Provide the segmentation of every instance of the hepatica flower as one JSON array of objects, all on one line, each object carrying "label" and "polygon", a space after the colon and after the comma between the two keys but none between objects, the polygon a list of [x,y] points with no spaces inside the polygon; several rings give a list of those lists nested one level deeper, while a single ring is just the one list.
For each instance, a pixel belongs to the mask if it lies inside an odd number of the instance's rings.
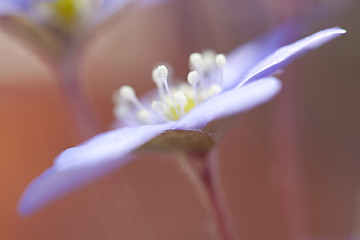
[{"label": "hepatica flower", "polygon": [[124,7],[131,4],[140,5],[148,5],[154,3],[158,3],[165,0],[2,0],[0,3],[0,16],[4,16],[8,15],[13,16],[21,16],[41,26],[45,26],[62,33],[71,34],[78,34],[92,27],[105,20]]},{"label": "hepatica flower", "polygon": [[21,40],[25,47],[29,47],[34,56],[52,70],[57,78],[59,87],[64,95],[65,101],[74,119],[78,126],[78,130],[83,137],[87,137],[97,133],[98,125],[97,120],[81,87],[79,76],[79,68],[81,59],[88,46],[89,41],[103,34],[94,34],[100,25],[100,24],[109,19],[117,13],[121,14],[129,11],[122,11],[126,6],[134,10],[138,8],[158,4],[168,0],[0,0],[0,19],[4,24],[6,30]]},{"label": "hepatica flower", "polygon": [[155,68],[152,74],[153,81],[157,85],[157,90],[139,100],[130,86],[123,86],[115,96],[116,105],[114,111],[119,121],[124,127],[109,131],[98,135],[78,146],[66,150],[57,157],[52,166],[32,182],[23,195],[19,205],[20,214],[27,215],[58,198],[122,166],[131,160],[136,152],[144,149],[161,147],[167,149],[177,148],[190,152],[207,152],[214,143],[210,133],[206,131],[206,126],[211,122],[246,111],[272,99],[281,90],[281,82],[271,74],[285,66],[296,57],[344,33],[342,28],[330,28],[319,32],[286,46],[280,48],[264,57],[266,41],[262,40],[250,43],[238,48],[227,56],[209,51],[191,54],[189,61],[190,69],[186,83],[176,84],[171,81],[167,68],[163,65]]}]

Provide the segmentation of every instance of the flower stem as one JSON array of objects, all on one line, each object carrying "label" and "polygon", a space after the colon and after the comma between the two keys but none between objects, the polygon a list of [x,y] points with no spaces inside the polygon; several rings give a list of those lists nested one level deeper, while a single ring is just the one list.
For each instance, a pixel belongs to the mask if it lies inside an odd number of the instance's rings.
[{"label": "flower stem", "polygon": [[92,136],[100,131],[100,126],[83,91],[79,77],[78,64],[78,58],[76,49],[73,47],[69,47],[65,56],[61,58],[57,65],[56,71],[58,78],[59,85],[68,107],[73,117],[78,129],[80,136],[85,139]]},{"label": "flower stem", "polygon": [[221,233],[222,240],[234,240],[235,238],[233,228],[225,205],[220,193],[220,189],[215,178],[216,174],[216,163],[215,159],[207,153],[208,154],[202,154],[192,155],[189,157],[191,165],[202,183],[208,194],[210,202],[211,202],[213,207],[215,216]]}]

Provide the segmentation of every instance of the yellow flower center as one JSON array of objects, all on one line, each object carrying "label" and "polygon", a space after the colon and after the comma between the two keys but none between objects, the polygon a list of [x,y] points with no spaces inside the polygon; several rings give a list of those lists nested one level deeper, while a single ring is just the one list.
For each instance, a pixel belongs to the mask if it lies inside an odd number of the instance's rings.
[{"label": "yellow flower center", "polygon": [[34,6],[36,16],[44,20],[45,23],[57,28],[65,30],[73,30],[84,22],[85,19],[93,13],[99,5],[102,0],[57,0],[53,1],[37,1]]},{"label": "yellow flower center", "polygon": [[49,7],[57,14],[57,16],[67,23],[70,24],[78,19],[79,16],[81,11],[80,7],[83,5],[83,1],[69,0],[59,0],[52,2]]}]

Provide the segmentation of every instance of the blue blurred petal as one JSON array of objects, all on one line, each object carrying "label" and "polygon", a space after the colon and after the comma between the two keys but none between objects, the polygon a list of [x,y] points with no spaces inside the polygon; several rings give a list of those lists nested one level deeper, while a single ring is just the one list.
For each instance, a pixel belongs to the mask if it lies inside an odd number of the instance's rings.
[{"label": "blue blurred petal", "polygon": [[300,35],[298,24],[296,20],[292,20],[294,21],[289,21],[283,24],[274,30],[257,39],[240,46],[234,50],[230,52],[227,56],[227,63],[224,68],[223,88],[228,89],[236,86],[249,70],[266,57],[275,51],[280,47],[293,41]]},{"label": "blue blurred petal", "polygon": [[118,12],[123,8],[129,5],[136,7],[146,7],[152,5],[159,4],[170,0],[104,0],[101,4],[101,6],[98,11],[94,20],[93,21],[93,25],[96,25],[107,19]]},{"label": "blue blurred petal", "polygon": [[195,129],[202,128],[210,122],[214,120],[222,118],[246,111],[268,101],[276,95],[280,90],[282,85],[280,81],[273,77],[268,77],[253,82],[244,86],[221,93],[210,98],[197,106],[179,120],[177,127],[182,127],[186,129]]},{"label": "blue blurred petal", "polygon": [[0,16],[7,15],[9,15],[14,14],[20,12],[24,9],[25,5],[24,1],[18,0],[1,0],[0,3]]},{"label": "blue blurred petal", "polygon": [[28,215],[56,199],[116,169],[129,161],[131,152],[152,138],[171,128],[172,123],[158,125],[146,125],[135,127],[118,129],[98,135],[79,146],[66,150],[55,159],[54,165],[33,181],[26,190],[20,201],[19,208],[19,212],[24,215]]},{"label": "blue blurred petal", "polygon": [[242,85],[246,82],[252,80],[261,78],[268,75],[272,74],[277,70],[284,67],[292,61],[295,58],[309,51],[318,47],[334,38],[346,33],[346,30],[336,27],[334,28],[326,29],[321,31],[302,39],[295,42],[291,44],[280,48],[275,52],[263,60],[254,67],[247,73],[245,77],[238,85],[238,87]]}]

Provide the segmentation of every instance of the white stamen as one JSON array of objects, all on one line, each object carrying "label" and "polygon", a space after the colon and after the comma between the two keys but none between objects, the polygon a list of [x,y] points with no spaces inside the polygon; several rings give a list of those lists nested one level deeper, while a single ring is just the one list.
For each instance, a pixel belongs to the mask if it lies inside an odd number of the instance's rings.
[{"label": "white stamen", "polygon": [[199,103],[220,92],[221,92],[223,69],[226,63],[226,57],[222,54],[217,55],[211,51],[206,51],[201,54],[197,53],[190,54],[189,63],[191,70],[187,77],[187,83],[183,83],[176,86],[170,87],[169,80],[169,71],[166,66],[160,65],[152,71],[152,78],[158,89],[158,98],[152,102],[151,107],[147,105],[143,105],[136,96],[134,89],[128,86],[123,86],[114,97],[116,104],[114,111],[117,118],[125,118],[134,113],[134,107],[138,108],[135,113],[138,121],[147,124],[171,121],[175,121],[184,115],[192,108]]},{"label": "white stamen", "polygon": [[152,72],[152,77],[153,81],[156,85],[158,90],[158,95],[159,93],[160,98],[164,98],[164,91],[162,79],[159,77],[158,72],[158,68],[154,68]]},{"label": "white stamen", "polygon": [[168,78],[168,70],[165,65],[161,65],[159,66],[158,66],[156,70],[156,74],[162,82],[165,87],[166,90],[168,95],[171,95],[171,92],[169,86],[167,76]]},{"label": "white stamen", "polygon": [[201,70],[202,68],[203,62],[202,55],[199,53],[192,53],[189,58],[189,67],[193,70]]},{"label": "white stamen", "polygon": [[226,63],[226,58],[224,54],[217,54],[215,58],[215,60],[216,64],[219,69],[219,80],[217,82],[221,85],[222,85],[223,79],[223,69]]},{"label": "white stamen", "polygon": [[211,96],[216,94],[220,92],[221,92],[222,88],[217,84],[212,84],[210,87],[209,91],[210,95]]},{"label": "white stamen", "polygon": [[115,108],[113,109],[113,113],[115,117],[119,119],[125,116],[127,116],[131,113],[130,112],[129,108],[127,104],[120,104],[122,103],[115,105]]},{"label": "white stamen", "polygon": [[210,50],[207,50],[202,53],[203,59],[203,71],[208,71],[212,69],[214,65],[215,54],[216,53]]},{"label": "white stamen", "polygon": [[140,109],[137,113],[137,115],[138,119],[144,123],[150,123],[151,118],[151,114],[148,110],[144,109]]},{"label": "white stamen", "polygon": [[168,75],[168,70],[165,65],[161,65],[157,67],[158,76],[162,79],[165,79],[163,78],[167,79]]},{"label": "white stamen", "polygon": [[143,109],[144,107],[141,103],[136,96],[134,89],[132,87],[125,85],[120,88],[118,93],[119,93],[121,99],[123,99],[125,101],[129,101],[133,103],[138,109]]},{"label": "white stamen", "polygon": [[190,85],[192,86],[196,85],[199,81],[200,79],[199,75],[197,71],[190,71],[188,75],[187,79]]},{"label": "white stamen", "polygon": [[174,97],[176,101],[180,108],[181,114],[182,115],[186,114],[185,113],[185,105],[187,104],[187,100],[185,96],[182,92],[176,92],[174,95]]},{"label": "white stamen", "polygon": [[154,100],[151,105],[152,110],[157,113],[157,115],[162,119],[160,120],[167,121],[167,119],[165,115],[164,114],[164,113],[169,110],[164,105],[162,102],[158,101],[156,101]]},{"label": "white stamen", "polygon": [[197,88],[197,84],[200,80],[200,77],[197,71],[190,71],[188,75],[187,79],[189,83],[192,87],[194,92],[194,97],[195,103],[198,103]]},{"label": "white stamen", "polygon": [[215,61],[217,65],[219,68],[223,68],[225,66],[226,62],[226,58],[224,54],[217,54],[215,58]]}]

